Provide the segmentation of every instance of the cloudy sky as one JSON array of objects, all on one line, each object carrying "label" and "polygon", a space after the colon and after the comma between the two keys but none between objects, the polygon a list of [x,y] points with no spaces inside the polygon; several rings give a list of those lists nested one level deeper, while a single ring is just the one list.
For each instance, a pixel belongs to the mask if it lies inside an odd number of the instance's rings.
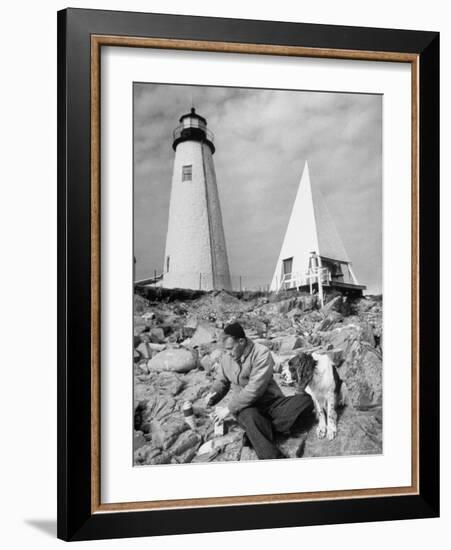
[{"label": "cloudy sky", "polygon": [[172,133],[181,115],[189,111],[193,102],[197,112],[207,119],[208,126],[215,136],[216,151],[214,158],[231,274],[235,278],[269,284],[274,270],[305,162],[308,160],[312,184],[320,187],[360,283],[366,284],[370,293],[380,293],[382,286],[382,96],[308,91],[291,91],[134,83],[134,229],[136,265],[136,278],[143,278],[162,271],[174,153],[172,146]]}]

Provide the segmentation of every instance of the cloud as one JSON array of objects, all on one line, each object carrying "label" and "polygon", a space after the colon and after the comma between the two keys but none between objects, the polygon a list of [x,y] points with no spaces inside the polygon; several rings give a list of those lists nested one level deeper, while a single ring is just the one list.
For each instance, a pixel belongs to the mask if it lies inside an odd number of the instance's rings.
[{"label": "cloud", "polygon": [[209,127],[215,135],[216,152],[214,158],[231,271],[235,275],[268,283],[273,272],[305,161],[308,160],[313,184],[320,187],[358,277],[371,291],[380,292],[382,283],[382,105],[381,96],[322,92],[265,90],[138,83],[134,87],[134,135],[135,245],[138,278],[161,271],[164,251],[173,160],[172,133],[181,115],[188,112],[193,102],[198,112],[207,119]]}]

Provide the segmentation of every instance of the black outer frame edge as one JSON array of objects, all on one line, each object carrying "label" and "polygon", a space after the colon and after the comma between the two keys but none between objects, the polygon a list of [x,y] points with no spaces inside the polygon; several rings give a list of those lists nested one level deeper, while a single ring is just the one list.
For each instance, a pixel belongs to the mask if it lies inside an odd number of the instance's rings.
[{"label": "black outer frame edge", "polygon": [[65,396],[66,380],[66,305],[65,301],[66,263],[66,191],[65,187],[66,161],[66,81],[65,76],[66,48],[66,12],[58,12],[57,25],[57,162],[57,252],[58,259],[57,286],[57,313],[58,317],[57,332],[57,359],[58,363],[57,372],[57,447],[58,451],[57,470],[57,537],[65,539],[67,535],[67,484],[66,479],[67,463],[66,440],[68,435],[65,422],[67,409]]},{"label": "black outer frame edge", "polygon": [[139,512],[105,513],[93,515],[70,540],[91,540],[105,538],[119,538],[219,532],[321,525],[430,518],[435,517],[434,512],[421,496],[404,496],[368,499],[352,499],[332,501],[315,501],[303,503],[287,503],[201,508],[197,509],[145,511]]},{"label": "black outer frame edge", "polygon": [[420,372],[420,412],[419,416],[420,428],[420,493],[439,516],[439,500],[440,437],[439,414],[440,407],[439,376],[440,359],[439,352],[439,290],[440,278],[439,265],[440,243],[440,213],[439,209],[440,183],[439,167],[440,159],[440,106],[439,69],[440,57],[440,37],[438,33],[420,56],[420,157],[419,174],[420,192],[419,196],[420,208],[420,286],[420,364],[423,368]]},{"label": "black outer frame edge", "polygon": [[[430,182],[438,183],[438,33],[276,22],[76,9],[58,12],[58,374],[58,537],[67,540],[82,540],[219,531],[434,517],[438,515],[439,490],[438,453],[438,420],[431,431],[431,419],[438,419],[438,373],[427,370],[422,374],[420,392],[420,481],[420,496],[409,496],[200,508],[91,514],[90,505],[91,464],[90,459],[90,408],[90,223],[90,34],[100,34],[273,44],[313,47],[391,51],[421,54],[420,95],[421,207],[427,214],[421,214],[420,233],[421,257],[420,261],[421,345],[420,365],[434,358],[434,365],[438,365],[438,239],[438,184],[436,194],[427,191]],[[428,251],[428,260],[424,261],[424,251]],[[430,300],[432,283],[434,301]]]},{"label": "black outer frame edge", "polygon": [[75,8],[67,8],[67,12],[74,23],[87,34],[101,34],[123,36],[185,39],[192,40],[297,46],[351,50],[411,53],[421,53],[437,33],[426,31],[365,27],[357,27],[306,23],[210,17],[186,15],[177,15]]}]

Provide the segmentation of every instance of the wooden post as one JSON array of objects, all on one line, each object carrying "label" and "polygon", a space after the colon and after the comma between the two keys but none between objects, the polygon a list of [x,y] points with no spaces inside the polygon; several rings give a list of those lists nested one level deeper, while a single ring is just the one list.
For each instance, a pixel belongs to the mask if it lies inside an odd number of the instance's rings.
[{"label": "wooden post", "polygon": [[202,275],[203,274],[199,273],[199,290],[201,290],[202,280]]},{"label": "wooden post", "polygon": [[240,274],[239,279],[239,287],[241,293],[242,290],[242,278]]}]

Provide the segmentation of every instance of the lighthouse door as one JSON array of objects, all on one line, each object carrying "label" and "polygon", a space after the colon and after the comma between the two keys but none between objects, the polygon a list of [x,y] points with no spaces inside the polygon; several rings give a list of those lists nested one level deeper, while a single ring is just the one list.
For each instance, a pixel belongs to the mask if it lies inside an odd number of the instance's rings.
[{"label": "lighthouse door", "polygon": [[285,288],[289,288],[292,276],[293,262],[293,257],[291,257],[283,260],[282,269],[282,284]]}]

